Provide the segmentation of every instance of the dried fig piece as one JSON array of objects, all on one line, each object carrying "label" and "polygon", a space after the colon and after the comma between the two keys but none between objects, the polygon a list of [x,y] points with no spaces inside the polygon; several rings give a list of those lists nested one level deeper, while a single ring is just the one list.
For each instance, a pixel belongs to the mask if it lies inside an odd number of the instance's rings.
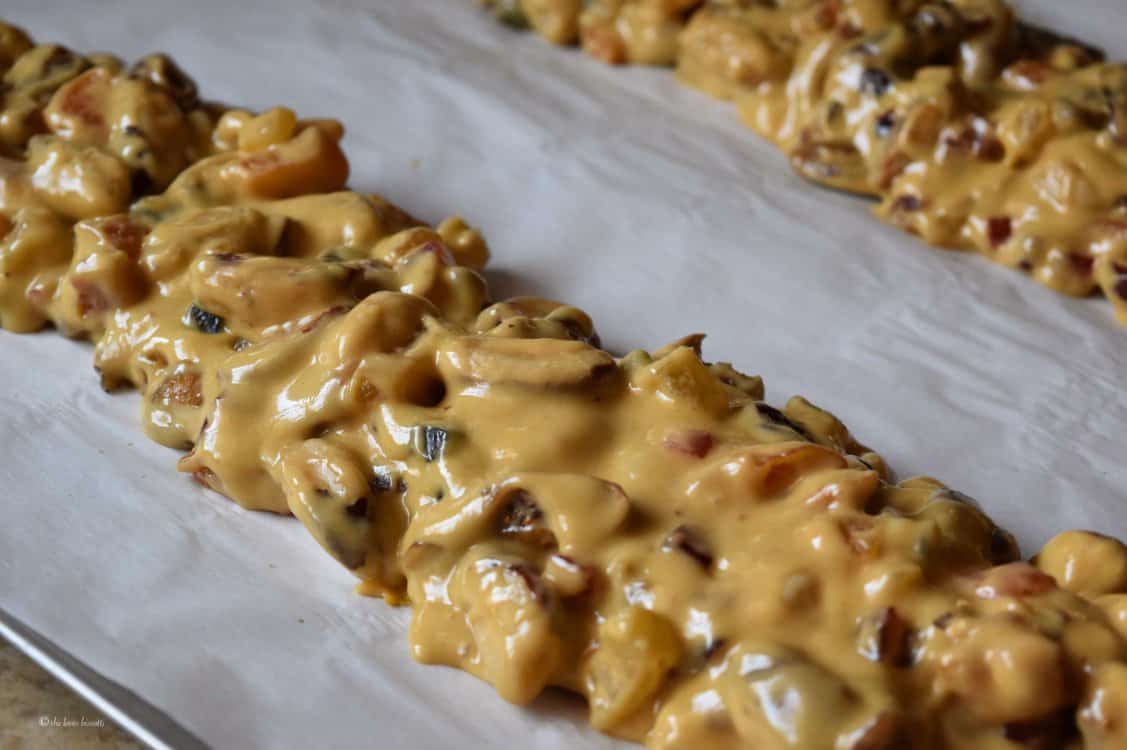
[{"label": "dried fig piece", "polygon": [[184,371],[167,377],[154,391],[154,399],[168,405],[178,405],[194,407],[199,407],[203,405],[202,383],[200,374],[196,372]]}]

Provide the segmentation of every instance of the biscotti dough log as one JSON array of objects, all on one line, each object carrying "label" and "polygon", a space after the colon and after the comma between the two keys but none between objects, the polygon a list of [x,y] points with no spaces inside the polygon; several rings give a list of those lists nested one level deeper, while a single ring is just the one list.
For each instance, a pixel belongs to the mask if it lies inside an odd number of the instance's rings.
[{"label": "biscotti dough log", "polygon": [[[678,79],[715,97],[735,101],[745,124],[784,150],[797,172],[820,184],[881,199],[876,215],[936,246],[977,252],[1026,274],[1058,292],[1081,297],[1098,291],[1112,301],[1118,319],[1127,319],[1127,65],[1102,62],[1098,50],[1020,22],[1006,2],[967,0],[944,3],[859,0],[661,2],[657,0],[598,0],[582,10],[551,2],[552,18],[567,18],[568,34],[545,33],[554,42],[567,44],[580,37],[585,50],[603,61],[674,65]],[[537,18],[518,3],[493,4],[496,11],[517,21]]]}]

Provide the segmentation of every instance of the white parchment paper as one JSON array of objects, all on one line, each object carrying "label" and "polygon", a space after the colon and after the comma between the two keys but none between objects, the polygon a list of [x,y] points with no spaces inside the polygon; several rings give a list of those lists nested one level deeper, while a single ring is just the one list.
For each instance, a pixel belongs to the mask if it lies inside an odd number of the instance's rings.
[{"label": "white parchment paper", "polygon": [[[344,121],[356,188],[380,191],[430,221],[457,211],[485,229],[496,254],[491,279],[498,294],[533,293],[565,299],[590,311],[611,348],[654,347],[689,331],[708,331],[707,355],[764,375],[776,403],[797,392],[835,411],[903,475],[929,473],[978,498],[1032,550],[1060,527],[1087,527],[1127,535],[1127,330],[1114,324],[1107,304],[1061,297],[1012,272],[969,256],[935,251],[869,217],[862,201],[809,186],[791,173],[783,157],[740,126],[731,109],[675,84],[665,71],[612,69],[495,26],[467,0],[227,1],[186,2],[4,0],[3,14],[44,39],[131,56],[168,50],[196,77],[205,96],[257,107],[286,103],[306,115],[336,116]],[[450,669],[416,666],[406,654],[406,612],[351,594],[352,580],[292,521],[243,511],[174,472],[175,453],[147,442],[136,425],[137,397],[103,394],[90,367],[91,347],[48,334],[18,337],[0,331],[0,606],[103,674],[134,691],[217,748],[607,748],[616,744],[587,729],[576,705],[555,695],[526,710],[506,705],[484,684]],[[1119,58],[1127,57],[1123,0],[1027,1],[1022,11],[1104,44]]]}]

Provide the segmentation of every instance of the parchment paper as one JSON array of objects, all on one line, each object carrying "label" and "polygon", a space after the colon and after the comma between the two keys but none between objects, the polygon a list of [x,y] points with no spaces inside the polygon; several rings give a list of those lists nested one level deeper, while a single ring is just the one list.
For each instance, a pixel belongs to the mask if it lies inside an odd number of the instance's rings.
[{"label": "parchment paper", "polygon": [[[1116,325],[1106,302],[1064,299],[1015,273],[970,256],[932,250],[869,217],[865,202],[809,186],[791,173],[782,156],[741,127],[731,109],[679,86],[664,71],[612,69],[495,26],[467,0],[108,2],[5,0],[3,14],[41,38],[131,56],[168,50],[196,77],[206,96],[256,107],[285,103],[305,114],[344,120],[356,188],[380,191],[430,221],[458,211],[485,229],[496,254],[491,279],[499,294],[532,293],[566,299],[590,311],[611,348],[655,347],[687,332],[708,331],[707,355],[766,376],[770,400],[799,392],[834,411],[903,475],[929,473],[980,499],[1031,550],[1063,526],[1127,534],[1127,330]],[[136,394],[105,395],[91,370],[91,348],[50,333],[22,337],[0,332],[0,606],[101,673],[141,696],[218,748],[612,747],[615,743],[587,729],[575,704],[554,695],[527,710],[508,706],[481,682],[453,670],[415,665],[406,654],[406,612],[351,594],[351,577],[321,552],[295,521],[244,511],[173,472],[176,454],[146,441],[136,423]],[[1023,2],[1026,14],[1083,34],[1127,57],[1123,1],[1062,2]]]}]

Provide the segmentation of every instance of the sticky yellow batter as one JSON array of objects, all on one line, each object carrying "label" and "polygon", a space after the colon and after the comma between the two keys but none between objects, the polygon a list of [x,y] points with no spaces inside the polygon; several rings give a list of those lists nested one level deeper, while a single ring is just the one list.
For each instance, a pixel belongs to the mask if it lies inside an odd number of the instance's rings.
[{"label": "sticky yellow batter", "polygon": [[1103,63],[1097,50],[1021,23],[1003,0],[704,0],[595,0],[582,8],[569,0],[514,0],[505,4],[510,18],[526,19],[549,40],[565,45],[579,39],[588,53],[605,62],[675,65],[679,80],[714,96],[735,101],[745,124],[786,152],[797,172],[821,184],[881,198],[876,215],[938,246],[975,251],[1025,273],[1054,290],[1079,297],[1099,291],[1111,301],[1120,320],[1127,324],[1127,65]]},{"label": "sticky yellow batter", "polygon": [[1127,748],[1127,546],[1088,531],[1061,533],[1030,563],[972,500],[927,477],[895,483],[883,463],[831,415],[797,396],[778,409],[764,402],[762,381],[701,357],[701,335],[617,358],[600,348],[591,318],[565,303],[529,297],[493,302],[479,273],[489,255],[481,235],[455,216],[431,229],[379,197],[349,192],[339,122],[299,119],[290,109],[222,112],[199,101],[190,80],[165,57],[150,57],[133,67],[31,43],[20,31],[0,24],[0,64],[6,84],[0,123],[10,123],[0,175],[0,323],[17,332],[52,326],[95,343],[95,363],[106,388],[129,382],[142,392],[142,425],[153,440],[187,450],[178,468],[245,507],[295,515],[324,549],[359,577],[361,592],[412,605],[411,651],[420,662],[456,666],[489,681],[506,700],[524,704],[552,685],[585,697],[593,727],[658,749],[953,750]]}]

